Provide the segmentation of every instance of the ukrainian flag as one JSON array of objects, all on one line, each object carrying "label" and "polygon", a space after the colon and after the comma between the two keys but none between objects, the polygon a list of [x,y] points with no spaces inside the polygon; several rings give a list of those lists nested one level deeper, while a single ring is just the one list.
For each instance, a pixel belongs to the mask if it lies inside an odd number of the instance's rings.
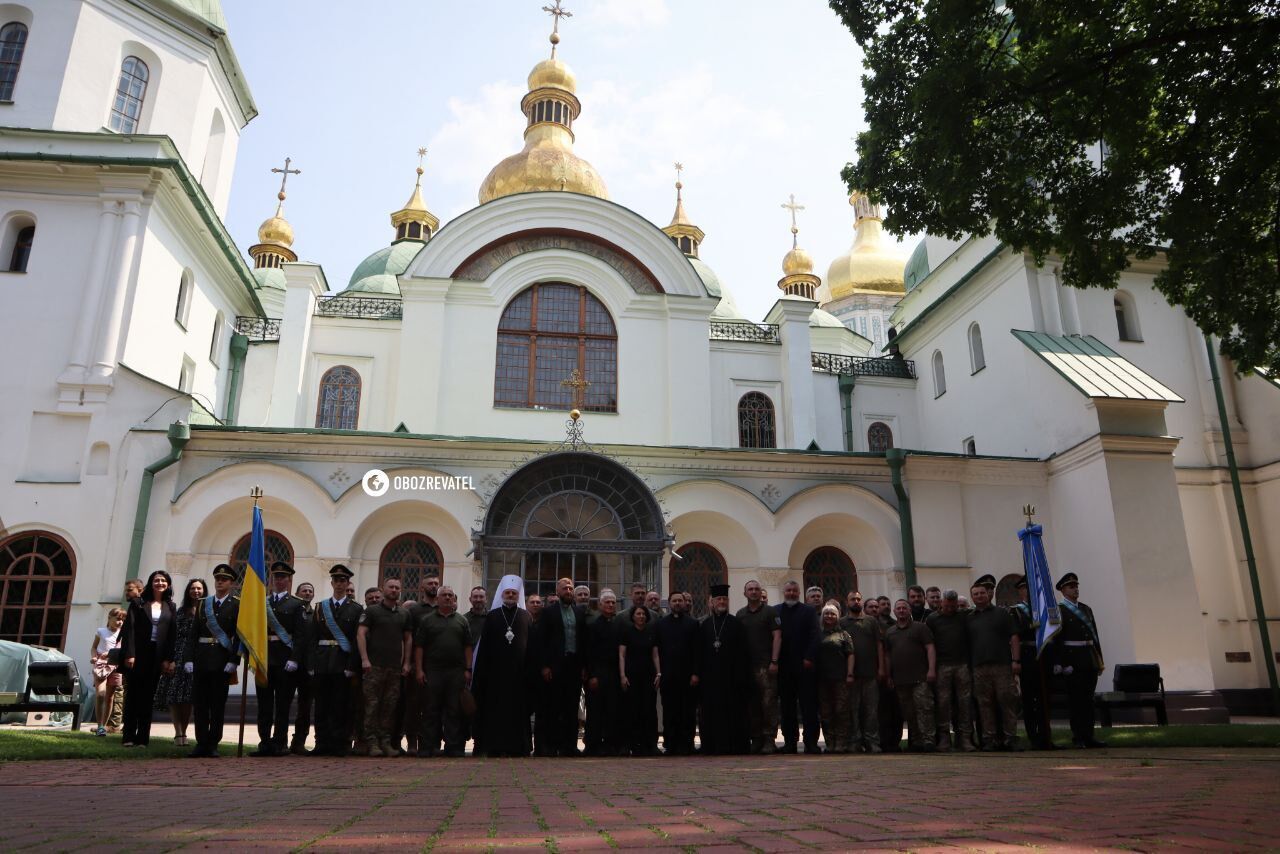
[{"label": "ukrainian flag", "polygon": [[253,511],[251,540],[248,559],[242,583],[236,630],[250,657],[258,683],[267,683],[268,665],[267,617],[267,578],[265,562],[265,537],[261,509],[255,505]]}]

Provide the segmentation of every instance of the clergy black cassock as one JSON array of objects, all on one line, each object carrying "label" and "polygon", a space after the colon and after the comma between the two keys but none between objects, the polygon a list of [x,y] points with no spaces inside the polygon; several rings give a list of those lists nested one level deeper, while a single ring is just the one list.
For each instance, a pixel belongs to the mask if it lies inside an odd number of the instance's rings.
[{"label": "clergy black cassock", "polygon": [[[484,748],[487,755],[522,756],[528,753],[529,706],[526,698],[527,656],[532,621],[528,612],[517,607],[498,606],[487,614],[477,652],[472,688],[476,702],[480,729],[484,734]],[[509,643],[506,636],[509,627],[514,636]]]},{"label": "clergy black cassock", "polygon": [[740,754],[748,752],[749,741],[747,704],[751,680],[748,642],[742,625],[732,613],[718,616],[713,613],[699,624],[695,648],[695,668],[699,679],[701,752],[709,754]]}]

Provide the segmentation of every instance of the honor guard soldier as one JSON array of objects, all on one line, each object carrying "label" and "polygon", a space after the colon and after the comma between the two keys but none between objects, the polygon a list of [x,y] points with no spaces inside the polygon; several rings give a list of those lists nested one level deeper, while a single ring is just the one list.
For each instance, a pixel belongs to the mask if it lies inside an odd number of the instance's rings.
[{"label": "honor guard soldier", "polygon": [[1098,677],[1104,667],[1096,621],[1090,607],[1078,601],[1079,583],[1077,574],[1068,572],[1054,585],[1064,598],[1060,602],[1061,629],[1055,637],[1054,672],[1064,675],[1068,696],[1070,721],[1073,745],[1078,748],[1093,748],[1106,747],[1105,743],[1094,737],[1094,698]]},{"label": "honor guard soldier", "polygon": [[315,706],[316,746],[313,753],[317,755],[345,756],[350,748],[352,701],[350,680],[361,667],[356,642],[358,622],[363,609],[348,594],[352,571],[339,563],[330,569],[332,596],[315,603],[309,632],[311,647],[307,661]]},{"label": "honor guard soldier", "polygon": [[251,756],[279,756],[288,753],[288,735],[289,715],[300,669],[305,663],[307,626],[303,600],[289,593],[295,569],[282,560],[271,564],[272,591],[267,595],[268,663],[268,682],[257,686],[259,747]]},{"label": "honor guard soldier", "polygon": [[228,564],[220,564],[213,569],[214,592],[200,601],[195,610],[193,630],[189,636],[185,667],[193,677],[193,698],[195,731],[197,744],[190,757],[217,757],[219,744],[222,738],[228,690],[240,661],[241,645],[236,633],[239,599],[230,592],[237,575]]},{"label": "honor guard soldier", "polygon": [[1042,673],[1037,653],[1037,635],[1038,623],[1030,604],[1027,578],[1024,574],[1017,581],[1015,585],[1020,601],[1010,609],[1019,636],[1022,666],[1019,675],[1023,712],[1023,718],[1028,738],[1034,748],[1044,750],[1053,749],[1045,700],[1045,696],[1042,692]]}]

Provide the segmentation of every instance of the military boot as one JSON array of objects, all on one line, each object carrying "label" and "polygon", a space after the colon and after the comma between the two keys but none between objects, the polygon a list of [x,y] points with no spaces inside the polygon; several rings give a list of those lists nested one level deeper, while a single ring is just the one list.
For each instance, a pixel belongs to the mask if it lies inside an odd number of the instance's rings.
[{"label": "military boot", "polygon": [[392,746],[389,738],[386,737],[378,739],[378,748],[384,757],[397,757],[399,754],[396,748]]},{"label": "military boot", "polygon": [[977,749],[972,740],[972,737],[966,733],[962,733],[958,735],[959,748],[964,752],[975,752]]},{"label": "military boot", "polygon": [[940,752],[948,752],[952,749],[951,732],[942,732],[937,736],[936,749]]}]

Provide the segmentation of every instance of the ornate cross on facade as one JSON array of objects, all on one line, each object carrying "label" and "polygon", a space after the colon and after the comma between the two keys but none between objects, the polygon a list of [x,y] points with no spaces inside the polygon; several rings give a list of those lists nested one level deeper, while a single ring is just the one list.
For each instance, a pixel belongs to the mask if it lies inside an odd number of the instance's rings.
[{"label": "ornate cross on facade", "polygon": [[285,191],[287,180],[289,174],[300,174],[300,170],[290,168],[292,158],[286,157],[283,169],[279,168],[272,168],[272,173],[282,174],[282,181],[280,190],[278,194],[278,198],[283,201],[285,197]]},{"label": "ornate cross on facade", "polygon": [[797,212],[805,209],[804,205],[797,204],[795,198],[794,194],[790,194],[788,203],[783,203],[781,207],[790,211],[791,219],[791,232],[793,235],[793,248],[798,247],[798,229],[796,216]]},{"label": "ornate cross on facade", "polygon": [[592,384],[585,379],[579,370],[575,368],[567,379],[561,381],[559,386],[573,389],[573,408],[580,409],[584,406],[585,400],[585,391]]},{"label": "ornate cross on facade", "polygon": [[541,7],[543,10],[553,16],[554,21],[553,26],[553,32],[550,38],[552,46],[552,50],[551,57],[555,57],[556,46],[559,42],[558,27],[561,18],[567,18],[572,17],[572,13],[562,8],[561,4],[561,0],[554,0],[553,5]]}]

